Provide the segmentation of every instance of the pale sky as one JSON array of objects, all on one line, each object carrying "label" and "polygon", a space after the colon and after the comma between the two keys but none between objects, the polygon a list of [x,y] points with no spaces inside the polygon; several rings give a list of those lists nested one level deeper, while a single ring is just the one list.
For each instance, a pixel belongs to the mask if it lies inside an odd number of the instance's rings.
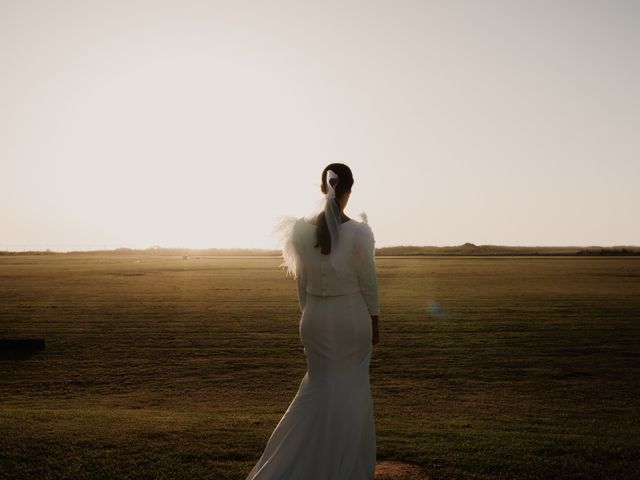
[{"label": "pale sky", "polygon": [[272,229],[279,215],[304,216],[319,204],[320,172],[331,161],[350,164],[356,179],[346,214],[367,213],[379,246],[486,244],[519,245],[640,245],[640,1],[498,1],[280,1],[0,0],[0,250],[138,247],[276,247]]}]

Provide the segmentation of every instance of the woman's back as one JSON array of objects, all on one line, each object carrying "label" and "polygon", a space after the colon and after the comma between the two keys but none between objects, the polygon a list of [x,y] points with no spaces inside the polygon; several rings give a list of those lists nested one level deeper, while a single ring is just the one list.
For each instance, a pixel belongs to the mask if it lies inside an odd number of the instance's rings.
[{"label": "woman's back", "polygon": [[[297,219],[290,218],[288,221],[293,223],[286,240],[284,251],[285,260],[283,265],[288,267],[290,272],[298,281],[299,294],[303,297],[305,293],[320,296],[329,296],[344,295],[361,292],[366,302],[370,315],[375,315],[379,313],[377,280],[375,270],[375,239],[371,228],[365,220],[361,222],[352,219],[340,225],[340,257],[337,261],[339,269],[332,264],[330,256],[321,253],[320,248],[315,246],[317,225],[302,217]],[[305,298],[300,298],[302,311]]]}]

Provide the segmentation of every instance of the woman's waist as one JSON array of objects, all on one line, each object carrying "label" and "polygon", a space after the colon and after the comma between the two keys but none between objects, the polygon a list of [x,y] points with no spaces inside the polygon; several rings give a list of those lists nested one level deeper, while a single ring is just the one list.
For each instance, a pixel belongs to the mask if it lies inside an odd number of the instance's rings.
[{"label": "woman's waist", "polygon": [[360,294],[360,289],[356,286],[357,287],[343,288],[335,288],[328,287],[317,289],[307,287],[306,292],[309,295],[320,297],[344,296],[349,295],[355,295]]}]

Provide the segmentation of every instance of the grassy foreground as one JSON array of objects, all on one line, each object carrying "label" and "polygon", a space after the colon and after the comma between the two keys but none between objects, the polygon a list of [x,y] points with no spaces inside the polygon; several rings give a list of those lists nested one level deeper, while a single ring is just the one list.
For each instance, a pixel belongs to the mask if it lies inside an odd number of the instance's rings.
[{"label": "grassy foreground", "polygon": [[[243,479],[258,458],[270,434],[295,393],[307,367],[298,335],[299,316],[294,283],[278,269],[279,258],[180,257],[0,256],[0,338],[42,337],[48,348],[28,360],[0,360],[0,478],[137,479]],[[396,459],[420,464],[436,479],[633,479],[640,470],[640,408],[640,257],[589,258],[579,257],[379,257],[377,261],[381,299],[381,343],[375,348],[371,368],[379,459]]]}]

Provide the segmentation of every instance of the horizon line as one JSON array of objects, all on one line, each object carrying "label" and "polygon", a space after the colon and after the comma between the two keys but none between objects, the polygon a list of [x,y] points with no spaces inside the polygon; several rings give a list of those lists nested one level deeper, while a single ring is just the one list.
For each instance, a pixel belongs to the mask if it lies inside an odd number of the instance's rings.
[{"label": "horizon line", "polygon": [[[125,246],[113,247],[96,247],[76,245],[69,248],[62,247],[46,247],[26,244],[20,249],[16,249],[16,244],[0,250],[4,254],[33,252],[38,253],[66,253],[136,251],[147,252],[172,250],[173,251],[188,251],[192,252],[213,251],[249,251],[266,253],[271,252],[280,252],[282,248],[248,247],[203,247],[165,246],[155,245],[148,247],[129,247]],[[376,246],[375,250],[392,249],[452,249],[457,248],[476,249],[485,248],[526,249],[640,249],[640,245],[624,244],[598,245],[519,245],[497,244],[476,244],[469,242],[456,245],[427,245],[405,244],[398,245]]]}]

